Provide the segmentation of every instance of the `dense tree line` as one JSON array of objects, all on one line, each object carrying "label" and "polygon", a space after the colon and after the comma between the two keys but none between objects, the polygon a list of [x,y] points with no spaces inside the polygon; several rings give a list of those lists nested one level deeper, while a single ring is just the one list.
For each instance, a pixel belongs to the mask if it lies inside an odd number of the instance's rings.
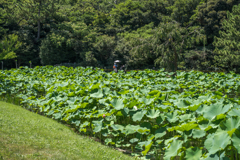
[{"label": "dense tree line", "polygon": [[231,70],[240,68],[240,54],[238,51],[240,47],[240,0],[0,0],[0,57],[4,62],[5,66],[9,67],[29,65],[30,61],[34,66],[39,65],[53,65],[63,63],[78,63],[82,66],[104,67],[111,68],[114,60],[118,59],[131,68],[139,69],[153,67],[163,67],[173,71],[178,68],[185,69],[193,69],[208,70],[215,67],[226,70]]}]

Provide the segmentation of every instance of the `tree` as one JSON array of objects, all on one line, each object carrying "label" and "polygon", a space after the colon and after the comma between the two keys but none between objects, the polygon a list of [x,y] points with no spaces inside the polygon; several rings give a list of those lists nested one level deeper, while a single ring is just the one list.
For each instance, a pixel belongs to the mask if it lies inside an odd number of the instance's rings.
[{"label": "tree", "polygon": [[4,13],[2,12],[3,8],[0,6],[0,41],[2,38],[4,34],[5,36],[7,29],[4,28],[6,21],[5,16],[4,18]]},{"label": "tree", "polygon": [[181,27],[179,23],[175,21],[172,21],[164,23],[160,23],[159,27],[157,28],[153,37],[151,43],[153,46],[156,55],[158,56],[156,60],[155,59],[155,64],[160,64],[158,65],[167,67],[173,71],[177,70],[179,60],[180,60],[181,56],[185,50],[193,48],[195,44],[206,41],[205,38],[203,30],[199,27],[194,26],[189,28],[185,27]]},{"label": "tree", "polygon": [[119,39],[118,44],[116,47],[115,52],[121,57],[123,57],[127,64],[130,68],[145,69],[143,68],[149,67],[153,65],[156,58],[156,56],[153,52],[153,47],[151,43],[151,39],[155,33],[153,30],[154,28],[154,23],[149,24],[137,29],[136,31],[128,32],[123,33],[119,35],[120,41]]},{"label": "tree", "polygon": [[182,24],[181,25],[181,26],[185,26],[189,25],[191,16],[194,15],[194,10],[198,8],[197,7],[199,4],[201,0],[176,0],[172,6],[168,7],[168,9],[172,10],[171,17],[176,21]]},{"label": "tree", "polygon": [[214,57],[215,61],[215,64],[220,67],[230,70],[232,69],[234,65],[239,67],[240,59],[240,4],[237,6],[236,4],[233,8],[232,12],[231,14],[228,10],[227,15],[227,20],[223,20],[223,31],[220,31],[220,37],[215,37],[214,40],[213,45],[216,47],[214,51],[215,55]]},{"label": "tree", "polygon": [[98,58],[98,63],[103,66],[108,66],[112,64],[114,60],[113,57],[113,52],[115,48],[116,44],[115,39],[115,37],[110,37],[106,35],[102,35],[104,36],[98,36],[97,38],[97,42],[93,45],[95,53],[95,56],[97,60]]},{"label": "tree", "polygon": [[196,11],[195,19],[199,21],[200,26],[204,27],[204,29],[206,33],[208,41],[208,43],[212,43],[214,39],[214,36],[219,36],[219,31],[222,30],[222,24],[223,20],[227,18],[227,11],[231,11],[233,6],[239,4],[240,2],[239,0],[202,0],[202,3],[199,5],[197,10]]},{"label": "tree", "polygon": [[4,38],[0,43],[0,60],[8,59],[12,59],[17,58],[17,56],[15,52],[21,45],[21,42],[18,41],[18,36],[13,34],[11,35],[9,35]]},{"label": "tree", "polygon": [[10,4],[12,5],[7,6],[7,2],[4,6],[6,14],[7,13],[14,13],[15,17],[15,19],[20,19],[18,20],[19,22],[17,23],[26,23],[33,22],[37,23],[38,28],[36,40],[34,41],[38,42],[40,38],[41,28],[41,23],[44,19],[49,18],[54,18],[56,12],[59,8],[58,3],[59,5],[59,0],[21,0],[17,1],[14,1]]},{"label": "tree", "polygon": [[47,39],[46,37],[42,42],[40,49],[40,53],[41,63],[44,65],[53,65],[63,63],[74,62],[76,58],[76,55],[71,44],[71,38],[69,38],[69,35],[65,33],[60,31],[54,31],[47,35]]},{"label": "tree", "polygon": [[111,17],[111,25],[114,26],[118,27],[121,32],[132,30],[135,30],[142,27],[147,24],[154,22],[155,26],[157,26],[165,17],[168,13],[166,7],[168,7],[168,1],[162,0],[157,0],[159,1],[153,0],[146,1],[144,0],[137,1],[133,0],[127,0],[123,3],[120,3],[109,13]]}]

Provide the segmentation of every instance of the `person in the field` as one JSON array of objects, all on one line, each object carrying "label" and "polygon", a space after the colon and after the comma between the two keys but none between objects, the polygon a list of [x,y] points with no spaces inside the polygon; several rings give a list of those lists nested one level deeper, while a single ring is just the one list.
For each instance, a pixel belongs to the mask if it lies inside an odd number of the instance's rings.
[{"label": "person in the field", "polygon": [[116,61],[113,66],[113,68],[116,74],[117,72],[118,74],[118,71],[117,66],[118,68]]}]

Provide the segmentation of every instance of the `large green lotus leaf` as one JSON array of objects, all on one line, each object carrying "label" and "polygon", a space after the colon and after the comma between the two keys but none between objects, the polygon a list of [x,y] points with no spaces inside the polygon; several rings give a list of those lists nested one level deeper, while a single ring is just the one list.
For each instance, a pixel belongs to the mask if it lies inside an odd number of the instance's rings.
[{"label": "large green lotus leaf", "polygon": [[90,97],[97,98],[102,98],[103,97],[103,93],[101,89],[98,89],[98,91],[94,93],[90,94]]},{"label": "large green lotus leaf", "polygon": [[80,129],[81,128],[88,126],[89,126],[90,123],[87,121],[84,122],[84,123],[80,125]]},{"label": "large green lotus leaf", "polygon": [[236,108],[234,108],[228,112],[228,115],[231,116],[236,116],[240,117],[240,110]]},{"label": "large green lotus leaf", "polygon": [[140,139],[135,138],[131,138],[133,139],[129,139],[131,140],[128,142],[133,143],[140,141],[138,140]]},{"label": "large green lotus leaf", "polygon": [[92,121],[92,122],[94,126],[93,132],[97,132],[96,133],[101,131],[103,123],[102,125],[102,122],[103,120],[99,121]]},{"label": "large green lotus leaf", "polygon": [[240,126],[240,117],[236,117],[236,118],[234,117],[232,117],[226,120],[227,121],[222,121],[220,125],[221,129],[225,131],[229,131],[228,132],[231,137],[232,135],[236,129]]},{"label": "large green lotus leaf", "polygon": [[107,99],[103,98],[104,99],[100,99],[98,100],[99,104],[106,104]]},{"label": "large green lotus leaf", "polygon": [[119,110],[123,109],[124,107],[123,100],[121,99],[116,99],[116,98],[112,100],[111,103],[113,105],[114,109]]},{"label": "large green lotus leaf", "polygon": [[164,111],[172,108],[173,107],[169,105],[165,105],[159,104],[154,107],[156,107],[161,110]]},{"label": "large green lotus leaf", "polygon": [[174,106],[175,104],[179,109],[183,109],[186,108],[184,109],[189,108],[187,107],[191,104],[189,103],[185,100],[181,100],[179,99],[178,101],[174,102]]},{"label": "large green lotus leaf", "polygon": [[213,104],[209,106],[205,106],[204,108],[205,110],[203,114],[204,118],[209,119],[207,120],[211,120],[216,116],[220,114],[222,114],[226,112],[230,109],[230,106],[229,105],[225,105],[224,108],[222,103],[216,103],[214,104]]},{"label": "large green lotus leaf", "polygon": [[152,140],[147,141],[140,142],[137,144],[141,147],[146,146],[152,143]]},{"label": "large green lotus leaf", "polygon": [[203,101],[207,101],[211,100],[212,95],[211,94],[207,94],[209,95],[199,96],[198,99]]},{"label": "large green lotus leaf", "polygon": [[176,109],[173,113],[166,113],[165,116],[170,123],[173,123],[177,121],[179,116],[178,117],[178,113]]},{"label": "large green lotus leaf", "polygon": [[134,126],[136,125],[132,125],[128,124],[124,129],[123,133],[125,133],[127,135],[136,133],[138,129],[142,128],[138,125]]},{"label": "large green lotus leaf", "polygon": [[158,125],[162,123],[165,119],[165,118],[164,114],[160,114],[160,116],[156,118],[156,122]]},{"label": "large green lotus leaf", "polygon": [[193,135],[193,138],[201,138],[205,136],[206,135],[206,131],[202,130],[193,129],[193,133],[192,131]]},{"label": "large green lotus leaf", "polygon": [[124,126],[117,124],[113,124],[110,126],[114,129],[113,130],[117,131],[118,130],[123,131],[124,130]]},{"label": "large green lotus leaf", "polygon": [[111,93],[111,89],[107,87],[105,87],[104,86],[103,91],[105,95],[109,95]]},{"label": "large green lotus leaf", "polygon": [[153,119],[158,117],[160,113],[159,110],[155,110],[154,108],[152,109],[151,109],[147,112],[146,116]]},{"label": "large green lotus leaf", "polygon": [[233,145],[237,150],[240,155],[240,131],[238,130],[236,130],[235,133],[234,132],[231,139],[233,143]]},{"label": "large green lotus leaf", "polygon": [[140,91],[141,93],[146,95],[147,94],[148,94],[150,90],[146,88],[142,88],[144,89],[140,89]]},{"label": "large green lotus leaf", "polygon": [[59,111],[58,113],[54,113],[53,115],[54,119],[61,119],[62,115]]},{"label": "large green lotus leaf", "polygon": [[122,113],[126,118],[128,116],[129,110],[126,106],[122,111]]},{"label": "large green lotus leaf", "polygon": [[150,129],[149,129],[145,127],[140,127],[137,131],[138,133],[148,135],[150,133]]},{"label": "large green lotus leaf", "polygon": [[196,124],[193,122],[188,122],[190,123],[183,124],[179,126],[173,127],[176,129],[174,130],[183,131],[181,132],[186,131],[190,131],[192,129],[196,129],[198,126],[198,124]]},{"label": "large green lotus leaf", "polygon": [[142,152],[143,155],[145,156],[147,154],[151,147],[153,143],[152,141],[151,143],[145,146],[145,150],[143,151]]},{"label": "large green lotus leaf", "polygon": [[224,94],[218,91],[216,91],[214,92],[213,93],[220,96],[224,96],[222,95]]},{"label": "large green lotus leaf", "polygon": [[202,155],[202,150],[197,147],[193,148],[188,148],[186,151],[186,157],[185,155],[186,160],[199,160]]},{"label": "large green lotus leaf", "polygon": [[150,130],[152,127],[151,123],[147,122],[143,122],[143,124],[142,122],[140,126],[146,128]]},{"label": "large green lotus leaf", "polygon": [[99,87],[100,83],[97,83],[92,85],[88,88],[91,90],[99,89]]},{"label": "large green lotus leaf", "polygon": [[236,104],[234,104],[234,108],[239,109],[240,109],[240,105]]},{"label": "large green lotus leaf", "polygon": [[183,142],[179,140],[174,140],[170,145],[170,147],[166,149],[164,157],[164,160],[170,160],[171,157],[173,157],[177,156],[178,152],[178,150],[182,148],[182,146]]},{"label": "large green lotus leaf", "polygon": [[80,126],[81,122],[80,120],[75,120],[77,121],[72,121],[71,124],[75,124],[77,127]]},{"label": "large green lotus leaf", "polygon": [[157,139],[163,137],[165,134],[166,136],[167,131],[166,133],[166,127],[164,127],[157,129],[155,132],[155,139]]},{"label": "large green lotus leaf", "polygon": [[68,95],[68,97],[74,97],[75,95],[75,93],[74,92],[70,92]]},{"label": "large green lotus leaf", "polygon": [[157,90],[154,90],[148,93],[148,94],[152,96],[155,95],[156,95],[161,92]]},{"label": "large green lotus leaf", "polygon": [[183,121],[187,121],[185,120],[191,119],[192,115],[193,114],[185,114],[180,116],[179,117],[180,121],[181,119],[181,123]]},{"label": "large green lotus leaf", "polygon": [[130,102],[127,106],[129,108],[133,108],[133,106],[136,106],[139,102],[136,100],[134,100]]},{"label": "large green lotus leaf", "polygon": [[137,121],[141,121],[143,117],[146,113],[148,111],[144,110],[143,110],[136,112],[132,117],[133,121],[136,122]]},{"label": "large green lotus leaf", "polygon": [[144,103],[146,105],[150,105],[154,100],[154,98],[148,98],[142,97],[144,98],[139,98],[139,101]]},{"label": "large green lotus leaf", "polygon": [[107,138],[106,140],[105,138],[105,144],[107,145],[112,142],[112,139],[111,138]]},{"label": "large green lotus leaf", "polygon": [[210,107],[206,105],[201,105],[201,107],[200,105],[196,111],[196,113],[200,114],[200,115],[204,113],[205,112],[205,108]]},{"label": "large green lotus leaf", "polygon": [[214,154],[207,154],[207,157],[200,160],[229,160],[229,158],[225,156],[225,152],[223,152],[220,156],[220,158],[218,153]]},{"label": "large green lotus leaf", "polygon": [[68,100],[68,97],[64,97],[61,102],[67,101],[68,104],[77,104],[78,102],[82,102],[82,99],[84,98],[80,97],[81,98],[77,97],[70,97]]},{"label": "large green lotus leaf", "polygon": [[122,90],[119,92],[118,93],[123,95],[128,93],[130,91],[128,90]]},{"label": "large green lotus leaf", "polygon": [[218,131],[212,134],[210,134],[208,135],[206,140],[204,144],[206,149],[208,150],[209,154],[214,154],[218,151],[224,150],[226,146],[230,144],[231,143],[230,138],[230,136],[229,136],[227,131],[218,130]]},{"label": "large green lotus leaf", "polygon": [[65,110],[65,113],[71,113],[76,111],[80,108],[84,108],[90,103],[81,103],[77,105],[71,105],[71,107],[69,109]]}]

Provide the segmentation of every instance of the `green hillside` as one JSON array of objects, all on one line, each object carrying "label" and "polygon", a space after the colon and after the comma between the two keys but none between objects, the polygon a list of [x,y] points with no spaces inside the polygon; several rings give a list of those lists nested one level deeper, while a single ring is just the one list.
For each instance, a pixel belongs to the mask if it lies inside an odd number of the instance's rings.
[{"label": "green hillside", "polygon": [[116,159],[123,160],[134,159],[120,152],[106,146],[101,145],[100,143],[93,140],[88,137],[81,136],[72,131],[69,127],[63,125],[55,121],[37,114],[28,111],[18,106],[3,102],[0,101],[0,160],[22,160],[20,159],[28,160],[37,159],[41,160],[45,159],[50,160],[50,159],[65,160],[111,160]]}]

